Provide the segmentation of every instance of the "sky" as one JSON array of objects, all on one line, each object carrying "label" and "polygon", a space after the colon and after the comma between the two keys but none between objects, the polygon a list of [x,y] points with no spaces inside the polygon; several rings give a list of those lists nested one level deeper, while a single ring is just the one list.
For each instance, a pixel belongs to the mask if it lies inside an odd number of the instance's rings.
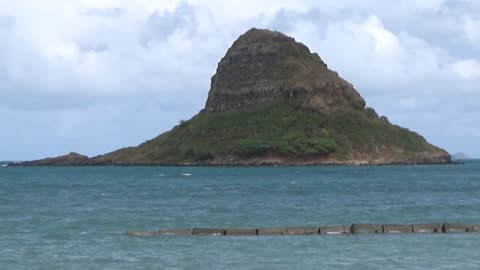
[{"label": "sky", "polygon": [[181,120],[190,118],[204,107],[211,79],[221,58],[237,37],[253,27],[280,31],[295,38],[319,54],[329,67],[353,84],[371,107],[394,123],[420,133],[428,140],[452,153],[461,152],[480,158],[480,1],[416,0],[377,1],[373,0],[228,0],[197,0],[185,1],[163,0],[17,0],[0,2],[0,160],[27,160],[60,155],[75,151],[91,157],[124,147],[137,145],[170,129]]}]

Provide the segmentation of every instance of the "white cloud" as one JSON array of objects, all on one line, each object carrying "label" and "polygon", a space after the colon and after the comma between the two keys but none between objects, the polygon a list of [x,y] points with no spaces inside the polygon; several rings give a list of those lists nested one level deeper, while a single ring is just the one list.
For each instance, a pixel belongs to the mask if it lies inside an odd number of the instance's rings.
[{"label": "white cloud", "polygon": [[464,33],[466,37],[471,44],[479,49],[480,49],[480,20],[475,19],[468,15],[464,17],[463,23]]},{"label": "white cloud", "polygon": [[480,64],[479,62],[475,60],[470,59],[468,60],[461,60],[453,64],[452,67],[453,71],[460,77],[463,79],[467,80],[480,79]]},{"label": "white cloud", "polygon": [[[326,27],[325,33],[321,34],[322,30],[314,27],[309,24],[305,27],[301,20],[292,31],[292,32],[321,55],[331,67],[339,71],[341,75],[354,83],[363,93],[378,92],[389,92],[396,91],[401,88],[408,92],[421,90],[428,91],[428,89],[405,87],[415,81],[431,82],[439,79],[443,81],[449,76],[445,68],[448,64],[449,58],[442,55],[442,50],[404,32],[394,33],[387,29],[378,16],[371,15],[364,19],[355,21],[330,21]],[[320,33],[315,35],[311,33]]]}]

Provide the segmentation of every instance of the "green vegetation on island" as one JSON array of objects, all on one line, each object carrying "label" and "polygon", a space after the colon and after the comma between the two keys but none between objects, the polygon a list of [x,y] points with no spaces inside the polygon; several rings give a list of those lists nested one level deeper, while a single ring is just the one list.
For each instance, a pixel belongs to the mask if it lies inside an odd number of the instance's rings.
[{"label": "green vegetation on island", "polygon": [[[250,163],[278,162],[284,164],[286,159],[295,162],[314,160],[338,160],[352,160],[351,152],[369,153],[367,157],[373,160],[389,159],[388,154],[400,151],[405,160],[415,163],[416,153],[431,150],[431,147],[423,137],[406,129],[393,125],[378,117],[372,109],[361,111],[353,110],[331,115],[324,115],[310,110],[306,110],[278,100],[268,105],[255,105],[242,109],[219,113],[203,111],[188,121],[184,121],[170,131],[137,147],[123,149],[112,153],[107,156],[109,160],[119,165],[127,158],[134,164],[200,164],[204,163],[223,164],[241,164],[246,160]],[[96,162],[102,162],[105,157],[99,156]]]}]

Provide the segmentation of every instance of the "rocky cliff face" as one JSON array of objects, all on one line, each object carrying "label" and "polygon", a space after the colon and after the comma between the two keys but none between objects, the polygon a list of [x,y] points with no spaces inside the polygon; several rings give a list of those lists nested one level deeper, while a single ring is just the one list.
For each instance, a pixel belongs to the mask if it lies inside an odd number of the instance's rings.
[{"label": "rocky cliff face", "polygon": [[337,73],[329,70],[327,66],[316,53],[311,53],[306,46],[281,33],[267,30],[251,29],[239,38],[232,46],[218,65],[217,72],[212,78],[211,87],[205,109],[210,112],[220,112],[238,109],[248,105],[261,104],[266,104],[279,99],[284,99],[290,101],[299,101],[302,107],[315,110],[322,113],[328,113],[337,112],[345,108],[354,108],[359,110],[365,108],[365,102],[351,84],[339,77]]}]

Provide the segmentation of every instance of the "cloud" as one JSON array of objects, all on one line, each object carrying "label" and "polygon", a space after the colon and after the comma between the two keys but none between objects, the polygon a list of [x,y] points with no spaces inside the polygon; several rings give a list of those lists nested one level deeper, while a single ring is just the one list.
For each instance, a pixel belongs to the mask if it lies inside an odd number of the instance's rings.
[{"label": "cloud", "polygon": [[0,14],[0,29],[9,30],[14,27],[16,22],[14,18],[14,17],[3,15]]},{"label": "cloud", "polygon": [[109,18],[114,18],[124,16],[127,12],[127,10],[120,8],[84,8],[80,9],[80,15],[91,16],[95,16]]},{"label": "cloud", "polygon": [[[480,59],[477,52],[480,47],[479,3],[475,1],[429,0],[425,1],[403,0],[393,5],[387,1],[364,0],[306,1],[290,0],[242,1],[198,0],[179,1],[173,0],[103,1],[89,0],[74,2],[51,0],[40,1],[20,0],[0,2],[0,109],[6,112],[9,130],[18,129],[17,121],[24,125],[21,130],[26,134],[35,134],[42,127],[32,123],[37,115],[56,120],[41,130],[47,145],[56,143],[46,138],[60,136],[66,141],[77,140],[79,149],[58,148],[58,152],[74,150],[94,155],[107,150],[81,130],[87,129],[90,120],[96,132],[110,136],[113,131],[124,134],[125,144],[119,139],[107,149],[133,144],[165,130],[181,118],[187,118],[203,107],[210,83],[218,62],[235,39],[251,27],[268,28],[285,32],[310,47],[344,78],[353,83],[369,104],[394,122],[418,131],[434,142],[454,151],[474,151],[480,157],[480,148],[472,150],[456,141],[473,141],[479,124],[475,117],[480,115],[479,103]],[[132,125],[139,129],[130,137],[122,125]],[[445,131],[445,122],[454,122],[454,130]],[[33,139],[25,134],[24,141]],[[7,146],[0,142],[1,149]]]},{"label": "cloud", "polygon": [[178,31],[183,31],[187,35],[191,35],[195,33],[196,19],[196,15],[192,6],[185,2],[179,2],[174,8],[173,10],[157,11],[153,12],[147,19],[145,33],[143,37],[144,38],[143,42],[147,44],[152,41],[157,41],[161,42],[166,40],[173,34]]},{"label": "cloud", "polygon": [[462,60],[452,64],[452,68],[455,73],[460,77],[465,80],[471,80],[480,79],[480,64],[478,61],[471,59],[467,60]]},{"label": "cloud", "polygon": [[92,52],[93,53],[100,53],[108,51],[110,47],[107,42],[101,41],[82,40],[77,43],[79,51],[86,53]]},{"label": "cloud", "polygon": [[479,49],[480,49],[480,20],[475,19],[468,15],[464,17],[463,22],[463,27],[464,33],[468,41],[474,46]]},{"label": "cloud", "polygon": [[[5,40],[0,46],[2,50],[0,69],[0,96],[5,97],[0,101],[0,105],[21,109],[49,109],[86,107],[103,102],[107,99],[122,99],[132,95],[163,100],[172,100],[175,95],[184,92],[185,102],[191,102],[207,95],[209,78],[212,73],[212,69],[221,53],[211,58],[212,51],[216,53],[217,45],[209,42],[219,42],[216,38],[197,34],[194,28],[190,31],[173,33],[168,40],[157,40],[158,36],[175,26],[175,14],[181,14],[179,29],[190,25],[183,14],[190,7],[186,4],[180,4],[172,11],[162,12],[153,10],[151,15],[133,24],[128,24],[134,19],[126,15],[113,23],[86,21],[74,34],[60,31],[50,40],[27,32],[30,25],[24,25],[15,32],[0,38]],[[141,35],[146,29],[150,30],[155,43],[147,48],[141,43]],[[197,49],[203,52],[192,56],[194,43],[198,43]],[[71,20],[82,21],[82,15],[77,14]],[[203,92],[199,92],[197,87],[202,87]],[[184,80],[185,76],[195,80]],[[164,26],[163,21],[171,23]],[[167,14],[163,18],[159,14]]]},{"label": "cloud", "polygon": [[361,88],[363,93],[390,92],[405,87],[404,91],[410,91],[404,86],[412,81],[430,83],[440,79],[444,79],[448,61],[442,54],[442,50],[430,45],[418,38],[411,36],[406,32],[394,33],[387,29],[379,16],[371,15],[364,19],[354,21],[348,20],[330,21],[324,29],[316,29],[316,24],[307,23],[307,27],[303,21],[299,21],[293,31],[305,44],[311,44],[312,49],[320,53],[329,65],[340,72],[344,77],[350,80],[356,85]]}]

